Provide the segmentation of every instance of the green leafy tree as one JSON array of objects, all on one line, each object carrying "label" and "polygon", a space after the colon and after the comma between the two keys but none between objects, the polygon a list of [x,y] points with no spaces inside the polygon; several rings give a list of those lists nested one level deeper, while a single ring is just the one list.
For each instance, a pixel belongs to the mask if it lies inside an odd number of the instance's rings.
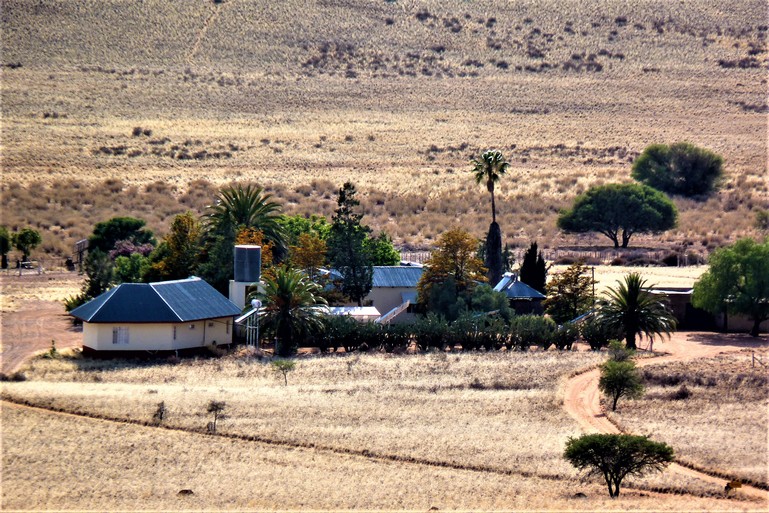
[{"label": "green leafy tree", "polygon": [[22,260],[28,262],[31,251],[39,245],[41,244],[42,240],[40,233],[34,229],[28,228],[24,228],[17,233],[13,234],[12,238],[14,247],[18,250],[22,252]]},{"label": "green leafy tree", "polygon": [[114,261],[113,279],[115,283],[139,283],[143,281],[145,276],[150,268],[150,262],[148,258],[138,253],[134,253],[129,256],[119,256]]},{"label": "green leafy tree", "polygon": [[502,252],[502,235],[500,225],[496,222],[495,187],[507,170],[510,165],[499,150],[490,150],[483,153],[480,158],[472,160],[474,178],[477,184],[484,183],[491,197],[492,222],[485,240],[484,264],[487,269],[487,277],[490,283],[495,284],[499,282],[504,272],[504,260]]},{"label": "green leafy tree", "polygon": [[161,244],[150,257],[152,261],[150,275],[157,280],[170,280],[183,279],[195,274],[198,266],[201,249],[202,226],[198,220],[192,212],[185,212],[174,217],[170,231]]},{"label": "green leafy tree", "polygon": [[303,234],[309,234],[317,236],[321,240],[326,241],[330,235],[331,225],[324,216],[313,214],[308,217],[300,214],[289,216],[284,214],[278,218],[278,222],[282,227],[287,239],[288,244],[294,246],[298,244],[299,236]]},{"label": "green leafy tree", "polygon": [[758,243],[751,239],[741,239],[732,245],[715,250],[709,257],[709,268],[695,284],[692,300],[694,306],[707,310],[715,314],[725,310],[730,314],[742,314],[747,316],[754,322],[749,334],[755,337],[759,336],[761,323],[769,318],[769,237],[762,243]]},{"label": "green leafy tree", "polygon": [[82,294],[85,301],[94,298],[107,291],[114,283],[114,265],[108,254],[97,249],[95,250],[90,250],[86,258],[84,268],[86,276]]},{"label": "green leafy tree", "polygon": [[672,145],[656,144],[648,146],[633,164],[632,171],[633,178],[654,188],[672,194],[687,196],[696,196],[712,193],[722,175],[723,161],[722,157],[708,150],[700,148],[686,142],[680,142]]},{"label": "green leafy tree", "polygon": [[452,279],[451,283],[455,290],[454,295],[459,298],[469,293],[477,282],[486,282],[486,269],[477,255],[478,240],[461,228],[454,228],[442,234],[437,241],[435,250],[425,264],[425,268],[417,287],[419,303],[427,305],[431,297],[431,291],[432,287]]},{"label": "green leafy tree", "polygon": [[562,324],[574,319],[590,311],[593,307],[593,290],[596,283],[589,274],[589,267],[578,261],[562,272],[555,275],[546,286],[546,298],[544,305],[546,311],[556,323]]},{"label": "green leafy tree", "polygon": [[759,231],[769,232],[769,210],[757,210],[755,214],[755,218],[754,225]]},{"label": "green leafy tree", "polygon": [[1,259],[0,268],[4,269],[8,269],[8,254],[12,247],[12,238],[10,234],[5,226],[0,226],[0,257]]},{"label": "green leafy tree", "polygon": [[602,476],[607,484],[610,497],[615,498],[619,496],[621,482],[628,476],[642,476],[651,472],[663,470],[674,458],[674,450],[664,443],[654,442],[646,437],[620,434],[591,434],[568,439],[564,453],[564,458],[581,471],[586,471],[588,476]]},{"label": "green leafy tree", "polygon": [[294,354],[300,338],[322,328],[322,320],[327,311],[326,302],[319,294],[320,290],[317,284],[313,283],[303,272],[283,266],[276,267],[274,278],[266,278],[263,292],[252,295],[247,299],[260,298],[264,305],[259,318],[266,332],[274,336],[277,340],[276,354],[283,356]]},{"label": "green leafy tree", "polygon": [[633,350],[637,349],[636,344],[636,335],[644,335],[653,341],[655,336],[665,334],[669,336],[676,328],[676,321],[665,298],[649,292],[645,280],[637,273],[630,273],[614,288],[610,287],[599,304],[598,320],[611,330],[623,334],[627,348]]},{"label": "green leafy tree", "polygon": [[119,241],[128,241],[137,246],[141,246],[147,244],[155,245],[156,241],[152,232],[145,228],[146,222],[142,220],[130,217],[116,217],[106,221],[100,222],[95,225],[92,235],[89,238],[89,251],[94,250],[98,250],[106,253],[113,250]]},{"label": "green leafy tree", "polygon": [[612,411],[616,411],[617,403],[621,397],[633,398],[637,398],[642,396],[644,389],[641,376],[632,360],[618,361],[611,359],[602,364],[601,375],[599,381],[599,389],[612,401]]},{"label": "green leafy tree", "polygon": [[593,187],[584,194],[577,197],[571,210],[561,212],[557,222],[559,228],[567,232],[581,233],[598,232],[608,237],[614,244],[615,248],[621,247],[626,248],[632,236],[637,233],[659,233],[675,227],[677,222],[677,210],[674,204],[662,193],[650,187],[639,184],[610,184]]},{"label": "green leafy tree", "polygon": [[357,208],[360,204],[356,197],[357,192],[354,185],[347,181],[339,191],[337,202],[338,207],[335,212],[332,222],[331,231],[328,241],[329,259],[334,269],[341,274],[341,289],[343,294],[360,306],[364,297],[369,293],[372,287],[373,273],[373,265],[368,240],[370,228],[361,224],[362,214],[358,212]]},{"label": "green leafy tree", "polygon": [[274,371],[279,374],[284,378],[284,386],[287,386],[287,375],[291,372],[296,369],[296,363],[294,360],[282,359],[278,359],[271,361],[271,366]]},{"label": "green leafy tree", "polygon": [[525,283],[541,293],[545,293],[546,289],[547,273],[547,267],[541,251],[538,251],[538,246],[536,242],[532,242],[524,257],[521,267],[519,278],[521,282]]},{"label": "green leafy tree", "polygon": [[400,254],[394,246],[391,237],[385,232],[381,232],[377,237],[369,237],[367,240],[368,250],[371,256],[373,266],[395,266],[400,264]]}]

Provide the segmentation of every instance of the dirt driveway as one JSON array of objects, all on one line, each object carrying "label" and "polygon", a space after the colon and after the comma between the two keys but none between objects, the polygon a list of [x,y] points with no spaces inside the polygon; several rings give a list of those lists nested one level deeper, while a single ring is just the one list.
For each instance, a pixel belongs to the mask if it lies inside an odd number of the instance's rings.
[{"label": "dirt driveway", "polygon": [[0,372],[8,374],[16,371],[26,358],[35,353],[49,349],[53,339],[59,349],[77,347],[82,344],[82,329],[74,327],[63,306],[63,299],[78,292],[81,286],[83,278],[75,273],[64,273],[21,275],[8,273],[0,276],[0,290],[2,294],[2,321],[0,325]]},{"label": "dirt driveway", "polygon": [[[702,358],[711,358],[723,353],[738,351],[747,348],[768,347],[769,341],[766,336],[755,338],[742,334],[727,334],[692,332],[678,332],[657,345],[657,349],[670,354],[661,357],[636,359],[637,366],[653,365],[677,361],[684,361]],[[600,405],[600,392],[598,386],[600,371],[596,369],[576,376],[568,381],[564,389],[563,407],[581,426],[586,433],[620,433],[619,429],[607,418]],[[674,472],[696,478],[722,486],[726,480],[708,475],[677,464],[673,464],[668,468]],[[766,501],[769,497],[766,491],[744,485],[740,492]]]}]

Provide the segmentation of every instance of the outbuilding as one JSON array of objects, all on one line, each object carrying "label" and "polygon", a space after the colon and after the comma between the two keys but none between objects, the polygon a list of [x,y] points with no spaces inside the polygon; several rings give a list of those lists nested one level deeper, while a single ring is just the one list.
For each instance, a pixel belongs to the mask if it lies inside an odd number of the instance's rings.
[{"label": "outbuilding", "polygon": [[530,314],[542,315],[544,312],[544,308],[542,304],[546,296],[525,283],[519,281],[517,273],[506,272],[494,288],[495,291],[502,292],[507,296],[511,307],[517,315]]},{"label": "outbuilding", "polygon": [[107,351],[176,351],[218,345],[227,345],[232,342],[233,318],[241,313],[241,309],[203,280],[196,276],[181,280],[151,283],[123,283],[70,312],[72,316],[83,321],[83,348],[85,352],[94,351],[102,352]]}]

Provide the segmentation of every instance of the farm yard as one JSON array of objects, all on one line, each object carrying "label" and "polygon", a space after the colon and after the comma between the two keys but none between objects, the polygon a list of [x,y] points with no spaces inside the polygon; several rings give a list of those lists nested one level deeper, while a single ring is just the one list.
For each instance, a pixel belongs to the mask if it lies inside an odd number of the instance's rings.
[{"label": "farm yard", "polygon": [[[766,86],[769,24],[764,1],[743,0],[721,7],[708,0],[480,2],[391,0],[365,1],[143,0],[7,0],[1,18],[0,203],[0,349],[1,509],[6,510],[285,510],[766,511],[769,506],[766,301],[769,219]],[[609,451],[615,463],[629,450],[648,450],[647,473],[613,482],[595,460],[586,465],[575,447],[590,440],[623,448]],[[352,320],[357,309],[379,311],[367,321]],[[727,327],[752,334],[699,331]]]}]

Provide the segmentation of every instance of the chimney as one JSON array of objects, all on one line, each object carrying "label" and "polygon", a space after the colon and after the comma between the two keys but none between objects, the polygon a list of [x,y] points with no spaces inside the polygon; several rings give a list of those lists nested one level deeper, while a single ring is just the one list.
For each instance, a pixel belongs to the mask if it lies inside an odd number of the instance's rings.
[{"label": "chimney", "polygon": [[246,298],[251,289],[259,285],[261,272],[261,246],[253,245],[236,245],[234,248],[234,279],[230,281],[229,292],[229,299],[238,306],[242,308],[246,306]]}]

